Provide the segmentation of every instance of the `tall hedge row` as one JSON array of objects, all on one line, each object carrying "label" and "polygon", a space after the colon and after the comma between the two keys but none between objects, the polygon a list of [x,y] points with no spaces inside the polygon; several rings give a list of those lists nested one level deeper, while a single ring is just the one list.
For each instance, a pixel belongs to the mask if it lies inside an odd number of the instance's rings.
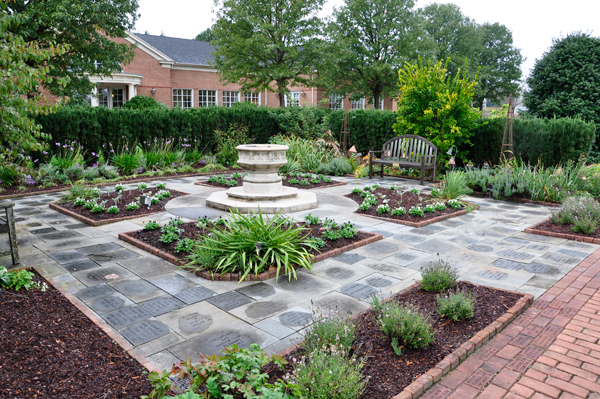
[{"label": "tall hedge row", "polygon": [[[53,142],[78,141],[90,152],[113,146],[118,147],[126,143],[173,139],[176,144],[195,141],[198,147],[206,151],[213,150],[215,129],[226,130],[233,124],[239,123],[248,127],[250,136],[257,143],[265,143],[273,136],[284,132],[279,117],[289,109],[259,108],[248,106],[237,106],[230,108],[219,107],[184,110],[170,109],[110,110],[103,108],[64,108],[53,114],[36,116],[37,120],[42,126],[44,132],[52,135]],[[514,120],[513,130],[515,155],[534,164],[539,159],[546,165],[555,165],[568,159],[577,160],[582,152],[587,156],[596,137],[596,125],[577,119],[566,118],[554,119],[525,118]],[[393,129],[397,114],[393,111],[369,110],[355,110],[348,113],[349,145],[355,145],[358,152],[366,153],[370,149],[379,150],[383,143],[396,135]],[[504,128],[505,118],[483,119],[470,139],[473,145],[460,147],[459,152],[479,166],[485,162],[498,163]],[[311,117],[325,123],[335,138],[341,142],[341,131],[344,111],[331,111],[321,108],[313,111]]]}]

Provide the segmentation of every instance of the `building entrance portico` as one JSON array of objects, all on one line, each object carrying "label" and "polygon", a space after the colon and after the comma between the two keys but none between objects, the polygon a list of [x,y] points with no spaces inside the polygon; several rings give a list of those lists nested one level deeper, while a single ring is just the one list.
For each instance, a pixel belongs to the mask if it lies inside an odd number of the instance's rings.
[{"label": "building entrance portico", "polygon": [[130,100],[137,95],[137,87],[139,86],[144,75],[135,73],[117,73],[110,77],[100,77],[94,76],[90,77],[90,81],[97,84],[96,90],[92,96],[92,106],[102,106],[110,109],[122,107],[125,102]]}]

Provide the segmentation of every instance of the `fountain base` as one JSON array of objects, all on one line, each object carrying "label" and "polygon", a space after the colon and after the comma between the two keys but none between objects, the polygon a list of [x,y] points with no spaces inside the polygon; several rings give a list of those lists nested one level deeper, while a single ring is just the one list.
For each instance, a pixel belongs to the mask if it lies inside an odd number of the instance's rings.
[{"label": "fountain base", "polygon": [[[284,213],[300,211],[317,208],[317,199],[315,194],[304,190],[291,189],[297,191],[292,194],[285,189],[281,193],[285,197],[279,197],[277,192],[275,199],[271,193],[267,195],[256,193],[248,193],[240,189],[239,192],[246,198],[240,198],[235,196],[237,190],[234,188],[227,191],[221,191],[212,193],[206,200],[206,205],[213,208],[227,211],[236,209],[242,213],[258,212],[259,208],[262,213],[270,214],[274,214],[280,211]],[[247,197],[252,194],[255,198]]]}]

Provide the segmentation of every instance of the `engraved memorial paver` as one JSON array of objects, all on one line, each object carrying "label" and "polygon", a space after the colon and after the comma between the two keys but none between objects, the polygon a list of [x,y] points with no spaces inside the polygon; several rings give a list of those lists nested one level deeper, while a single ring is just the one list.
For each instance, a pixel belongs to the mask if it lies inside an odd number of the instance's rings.
[{"label": "engraved memorial paver", "polygon": [[507,242],[517,244],[525,245],[531,243],[529,242],[531,241],[522,239],[511,237],[509,237],[505,239],[502,241]]},{"label": "engraved memorial paver", "polygon": [[414,228],[408,231],[411,233],[426,236],[432,235],[436,233],[436,231],[430,229],[420,228]]},{"label": "engraved memorial paver", "polygon": [[346,269],[341,267],[332,267],[326,270],[325,269],[325,274],[330,277],[334,279],[346,279],[350,278],[355,275],[355,272],[350,269]]},{"label": "engraved memorial paver", "polygon": [[213,317],[210,315],[206,315],[195,312],[189,314],[183,315],[178,318],[178,324],[179,330],[188,335],[200,333],[207,330],[213,323]]},{"label": "engraved memorial paver", "polygon": [[105,320],[115,328],[118,329],[149,318],[152,316],[148,312],[137,306],[133,305],[119,309],[115,311],[104,314],[102,316]]},{"label": "engraved memorial paver", "polygon": [[149,299],[158,295],[164,292],[156,287],[156,286],[144,280],[140,279],[133,280],[122,280],[111,284],[116,290],[120,292],[124,295],[137,302]]},{"label": "engraved memorial paver", "polygon": [[170,333],[169,328],[162,323],[156,320],[146,320],[133,324],[119,331],[133,346],[138,346]]},{"label": "engraved memorial paver", "polygon": [[538,260],[543,260],[547,261],[551,263],[557,264],[557,266],[562,266],[566,264],[573,265],[578,264],[582,259],[551,252],[542,255]]},{"label": "engraved memorial paver", "polygon": [[75,224],[69,224],[64,227],[71,230],[76,229],[86,228],[90,226],[84,223],[77,223]]},{"label": "engraved memorial paver", "polygon": [[103,267],[98,267],[91,269],[73,273],[73,277],[74,276],[85,284],[89,286],[98,284],[102,283],[106,283],[133,276],[129,272],[120,267],[116,266],[105,266]]},{"label": "engraved memorial paver", "polygon": [[216,295],[213,291],[201,286],[198,286],[186,289],[174,294],[174,296],[187,304],[191,304],[205,300]]},{"label": "engraved memorial paver", "polygon": [[480,389],[486,386],[492,379],[496,374],[489,372],[482,369],[478,369],[464,382],[467,384]]},{"label": "engraved memorial paver", "polygon": [[348,253],[343,253],[333,257],[334,260],[348,264],[354,264],[364,259],[366,259],[364,256],[356,254]]},{"label": "engraved memorial paver", "polygon": [[535,361],[534,359],[530,359],[526,357],[519,355],[518,354],[507,366],[507,368],[515,371],[521,373],[525,373],[529,368]]},{"label": "engraved memorial paver", "polygon": [[170,296],[164,296],[152,299],[139,303],[138,306],[153,316],[158,316],[169,312],[178,309],[182,308],[186,305],[183,302],[169,295]]},{"label": "engraved memorial paver", "polygon": [[87,270],[100,266],[96,263],[88,259],[83,259],[61,265],[71,273]]},{"label": "engraved memorial paver", "polygon": [[94,261],[101,264],[106,263],[114,263],[118,261],[123,260],[135,258],[139,257],[140,255],[132,251],[126,249],[116,250],[116,251],[101,253],[96,253],[89,255],[89,258]]},{"label": "engraved memorial paver", "polygon": [[533,255],[524,252],[512,250],[504,249],[499,251],[498,250],[498,255],[508,258],[513,259],[525,260],[528,259],[533,258]]},{"label": "engraved memorial paver", "polygon": [[287,309],[287,305],[285,303],[273,301],[261,301],[250,304],[245,310],[245,314],[249,317],[255,319],[266,318]]},{"label": "engraved memorial paver", "polygon": [[88,306],[95,311],[100,314],[110,312],[132,304],[134,304],[125,298],[118,294],[115,294],[110,296],[106,296],[95,300],[89,303],[88,302]]},{"label": "engraved memorial paver", "polygon": [[516,270],[521,270],[526,265],[523,263],[509,260],[505,259],[498,259],[493,262],[492,263],[493,266],[505,269]]},{"label": "engraved memorial paver", "polygon": [[198,352],[206,355],[210,355],[218,353],[225,347],[235,344],[241,348],[248,347],[252,343],[258,343],[258,337],[254,334],[244,331],[232,330],[226,329],[228,330],[219,330],[212,332],[208,332],[199,337],[194,346],[194,352]]},{"label": "engraved memorial paver", "polygon": [[75,294],[78,298],[85,302],[111,295],[118,293],[113,288],[106,284],[101,284],[95,286],[86,288],[79,291]]},{"label": "engraved memorial paver", "polygon": [[532,273],[557,273],[558,271],[557,269],[551,266],[533,262],[534,263],[527,264],[524,266],[524,270],[525,270]]},{"label": "engraved memorial paver", "polygon": [[162,276],[151,279],[150,282],[165,291],[172,294],[187,288],[189,288],[198,285],[190,280],[182,276],[178,275],[169,275],[167,276]]},{"label": "engraved memorial paver", "polygon": [[457,251],[459,248],[449,243],[450,242],[435,239],[430,240],[415,246],[415,248],[425,251],[441,254],[449,254]]},{"label": "engraved memorial paver", "polygon": [[493,251],[493,247],[481,244],[475,244],[467,247],[467,249],[472,250],[478,252],[489,252]]},{"label": "engraved memorial paver", "polygon": [[550,248],[548,245],[538,244],[531,244],[526,247],[526,249],[529,249],[539,251],[546,251]]},{"label": "engraved memorial paver", "polygon": [[[30,223],[25,226],[32,228],[35,227],[39,227],[42,226],[42,223],[36,222],[32,222],[34,223]],[[56,230],[55,228],[54,230]]]},{"label": "engraved memorial paver", "polygon": [[380,257],[384,256],[388,254],[392,254],[401,248],[389,242],[381,241],[369,245],[363,248],[362,249],[363,253],[365,252],[371,254],[376,254],[376,256]]},{"label": "engraved memorial paver", "polygon": [[273,284],[278,288],[298,293],[306,293],[318,291],[324,288],[324,284],[320,283],[325,281],[304,273],[297,273],[297,280],[293,279],[289,280],[286,278],[280,278],[278,282]]},{"label": "engraved memorial paver", "polygon": [[514,229],[508,228],[500,226],[495,226],[497,227],[492,227],[493,230],[503,233],[511,233],[517,231]]},{"label": "engraved memorial paver", "polygon": [[489,270],[483,270],[485,271],[480,271],[476,274],[483,278],[493,280],[503,280],[507,278],[508,278],[508,274],[503,272],[493,271]]},{"label": "engraved memorial paver", "polygon": [[312,323],[313,319],[313,315],[309,312],[295,311],[290,311],[280,314],[278,317],[280,323],[287,327],[301,327],[306,326]]},{"label": "engraved memorial paver", "polygon": [[[39,229],[31,230],[30,229],[30,233],[37,235],[46,234],[58,231],[56,228],[52,227],[48,227]],[[38,223],[37,225],[40,226],[42,225]]]},{"label": "engraved memorial paver", "polygon": [[79,252],[75,250],[66,250],[68,251],[56,252],[58,253],[49,254],[50,257],[58,263],[61,264],[69,263],[75,260],[83,259],[84,255]]},{"label": "engraved memorial paver", "polygon": [[337,292],[332,292],[322,297],[318,298],[313,301],[312,309],[318,314],[328,315],[329,314],[338,314],[349,315],[356,314],[369,307],[365,303]]},{"label": "engraved memorial paver", "polygon": [[262,282],[254,284],[235,290],[238,292],[257,300],[270,296],[276,293],[276,289],[272,286],[265,283]]},{"label": "engraved memorial paver", "polygon": [[51,240],[51,241],[55,240],[59,240],[72,238],[77,237],[81,237],[81,234],[78,233],[74,231],[58,231],[53,233],[40,235],[40,238],[44,240],[44,241]]},{"label": "engraved memorial paver", "polygon": [[89,255],[94,254],[107,252],[122,249],[124,248],[120,245],[115,243],[103,243],[105,244],[100,244],[88,246],[77,249],[77,251],[85,255]]},{"label": "engraved memorial paver", "polygon": [[425,237],[417,235],[411,234],[400,234],[393,236],[393,239],[409,244],[419,244],[425,241],[426,239]]},{"label": "engraved memorial paver", "polygon": [[410,249],[402,251],[384,259],[386,260],[384,261],[394,264],[402,266],[407,266],[421,259],[424,259],[432,254],[426,252]]},{"label": "engraved memorial paver", "polygon": [[586,258],[590,254],[585,252],[562,248],[555,251],[558,253],[569,256],[573,257],[582,258]]},{"label": "engraved memorial paver", "polygon": [[228,311],[233,309],[247,304],[253,302],[253,300],[247,296],[235,291],[230,291],[223,294],[218,295],[206,300],[213,305],[214,305],[223,310]]},{"label": "engraved memorial paver", "polygon": [[359,283],[353,283],[339,289],[339,291],[345,294],[358,299],[364,300],[370,298],[373,294],[377,294],[378,290],[368,285]]},{"label": "engraved memorial paver", "polygon": [[589,251],[593,251],[594,249],[594,247],[588,244],[583,243],[574,241],[569,241],[563,245],[565,246],[573,248],[588,249]]},{"label": "engraved memorial paver", "polygon": [[364,281],[369,285],[376,288],[385,288],[391,286],[394,282],[394,281],[390,279],[383,276],[373,276],[365,279]]}]

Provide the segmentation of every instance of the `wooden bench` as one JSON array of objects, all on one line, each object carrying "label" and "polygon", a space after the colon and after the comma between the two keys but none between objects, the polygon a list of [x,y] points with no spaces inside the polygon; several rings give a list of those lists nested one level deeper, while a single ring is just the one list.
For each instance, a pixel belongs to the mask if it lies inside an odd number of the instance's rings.
[{"label": "wooden bench", "polygon": [[[420,185],[424,185],[424,176],[425,170],[433,170],[432,177],[432,182],[434,181],[438,149],[429,141],[421,136],[413,135],[402,135],[391,139],[384,143],[381,151],[369,151],[369,178],[373,178],[373,165],[381,165],[380,175],[383,177],[385,166],[396,166],[400,167],[420,169],[421,173]],[[382,154],[379,158],[375,158],[373,154]]]},{"label": "wooden bench", "polygon": [[15,203],[9,202],[5,203],[0,203],[0,210],[5,209],[5,220],[7,227],[9,239],[10,250],[12,258],[13,265],[16,265],[20,263],[15,225],[13,208]]}]

